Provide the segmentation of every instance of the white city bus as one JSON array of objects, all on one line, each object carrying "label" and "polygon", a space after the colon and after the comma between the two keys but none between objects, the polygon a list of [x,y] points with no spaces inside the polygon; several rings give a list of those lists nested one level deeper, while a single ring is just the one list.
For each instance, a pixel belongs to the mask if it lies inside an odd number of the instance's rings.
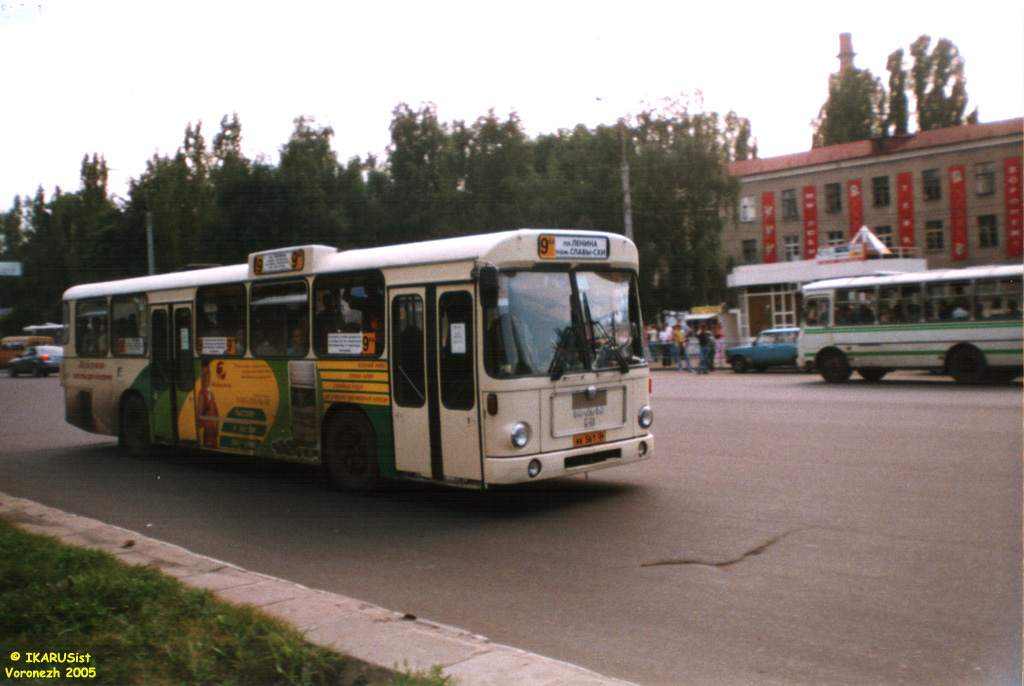
[{"label": "white city bus", "polygon": [[380,476],[479,488],[582,473],[650,458],[652,449],[649,369],[643,355],[635,244],[619,235],[579,231],[523,230],[345,252],[323,246],[302,246],[251,254],[248,263],[71,287],[63,296],[68,339],[62,371],[67,421],[88,431],[116,436],[129,451],[145,453],[151,442],[324,464],[342,489],[363,490]]},{"label": "white city bus", "polygon": [[815,369],[830,383],[845,382],[854,370],[866,380],[879,380],[891,369],[927,369],[949,374],[960,384],[972,384],[987,380],[1011,380],[1022,375],[1022,264],[830,279],[803,286],[804,318],[798,345],[798,363],[804,370]]}]

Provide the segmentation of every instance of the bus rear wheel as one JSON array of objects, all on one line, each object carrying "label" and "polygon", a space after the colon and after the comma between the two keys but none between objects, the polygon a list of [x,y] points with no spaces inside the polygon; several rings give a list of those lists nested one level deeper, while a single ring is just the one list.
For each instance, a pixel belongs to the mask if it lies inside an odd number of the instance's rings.
[{"label": "bus rear wheel", "polygon": [[139,395],[131,395],[124,403],[121,409],[119,433],[119,445],[131,455],[141,457],[148,454],[150,447],[149,416],[145,403]]},{"label": "bus rear wheel", "polygon": [[950,374],[957,383],[963,385],[975,385],[980,383],[986,378],[987,366],[984,356],[978,349],[971,346],[962,346],[955,349],[950,353],[948,361],[948,370]]},{"label": "bus rear wheel", "polygon": [[852,374],[852,370],[845,355],[841,352],[833,349],[824,351],[817,356],[817,366],[820,373],[826,382],[831,383],[841,383],[847,381]]},{"label": "bus rear wheel", "polygon": [[378,476],[378,461],[375,432],[368,418],[360,412],[345,410],[332,415],[324,431],[323,450],[323,462],[332,480],[340,489],[355,493],[365,493],[374,485]]}]

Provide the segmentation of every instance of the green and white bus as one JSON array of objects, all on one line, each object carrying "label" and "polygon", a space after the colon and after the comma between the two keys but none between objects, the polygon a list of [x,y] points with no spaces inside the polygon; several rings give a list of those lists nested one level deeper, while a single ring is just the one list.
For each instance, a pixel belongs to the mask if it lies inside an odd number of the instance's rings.
[{"label": "green and white bus", "polygon": [[649,367],[644,357],[635,244],[621,236],[591,231],[522,230],[344,252],[317,244],[253,253],[248,263],[76,286],[65,291],[63,305],[68,337],[61,374],[68,422],[89,431],[114,436],[133,453],[145,453],[151,444],[168,444],[324,465],[340,487],[359,492],[380,476],[478,488],[572,475],[652,457]]},{"label": "green and white bus", "polygon": [[949,374],[960,384],[974,384],[987,380],[1011,380],[1022,375],[1022,264],[829,279],[803,286],[803,324],[798,344],[798,365],[805,370],[817,370],[829,383],[845,382],[855,370],[865,380],[876,381],[893,369],[927,369]]}]

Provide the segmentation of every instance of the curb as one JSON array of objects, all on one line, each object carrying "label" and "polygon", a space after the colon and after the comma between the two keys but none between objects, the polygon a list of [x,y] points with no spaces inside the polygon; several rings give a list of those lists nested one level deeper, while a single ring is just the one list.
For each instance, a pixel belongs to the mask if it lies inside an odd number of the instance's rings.
[{"label": "curb", "polygon": [[229,563],[198,555],[178,546],[151,539],[139,533],[0,493],[0,517],[31,533],[50,536],[70,545],[104,551],[128,564],[152,567],[190,586],[209,590],[222,600],[253,607],[287,622],[305,634],[305,640],[388,670],[427,671],[437,665],[458,686],[497,686],[511,684],[526,686],[635,686],[627,682],[605,677],[578,666],[492,642],[484,637],[453,627],[414,618],[347,597],[313,589],[289,581],[242,569]]}]

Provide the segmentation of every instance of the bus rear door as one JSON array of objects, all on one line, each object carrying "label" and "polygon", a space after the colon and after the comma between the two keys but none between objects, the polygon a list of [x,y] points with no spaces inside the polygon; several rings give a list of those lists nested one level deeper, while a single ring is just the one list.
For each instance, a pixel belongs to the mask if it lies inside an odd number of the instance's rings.
[{"label": "bus rear door", "polygon": [[153,305],[150,310],[151,336],[152,340],[150,374],[152,418],[152,436],[154,441],[165,443],[193,442],[197,441],[193,388],[195,381],[192,316],[191,303],[176,303],[168,305]]},{"label": "bus rear door", "polygon": [[391,377],[396,469],[399,473],[432,479],[478,484],[482,481],[482,463],[476,390],[474,315],[474,299],[471,284],[390,289],[391,317]]}]

